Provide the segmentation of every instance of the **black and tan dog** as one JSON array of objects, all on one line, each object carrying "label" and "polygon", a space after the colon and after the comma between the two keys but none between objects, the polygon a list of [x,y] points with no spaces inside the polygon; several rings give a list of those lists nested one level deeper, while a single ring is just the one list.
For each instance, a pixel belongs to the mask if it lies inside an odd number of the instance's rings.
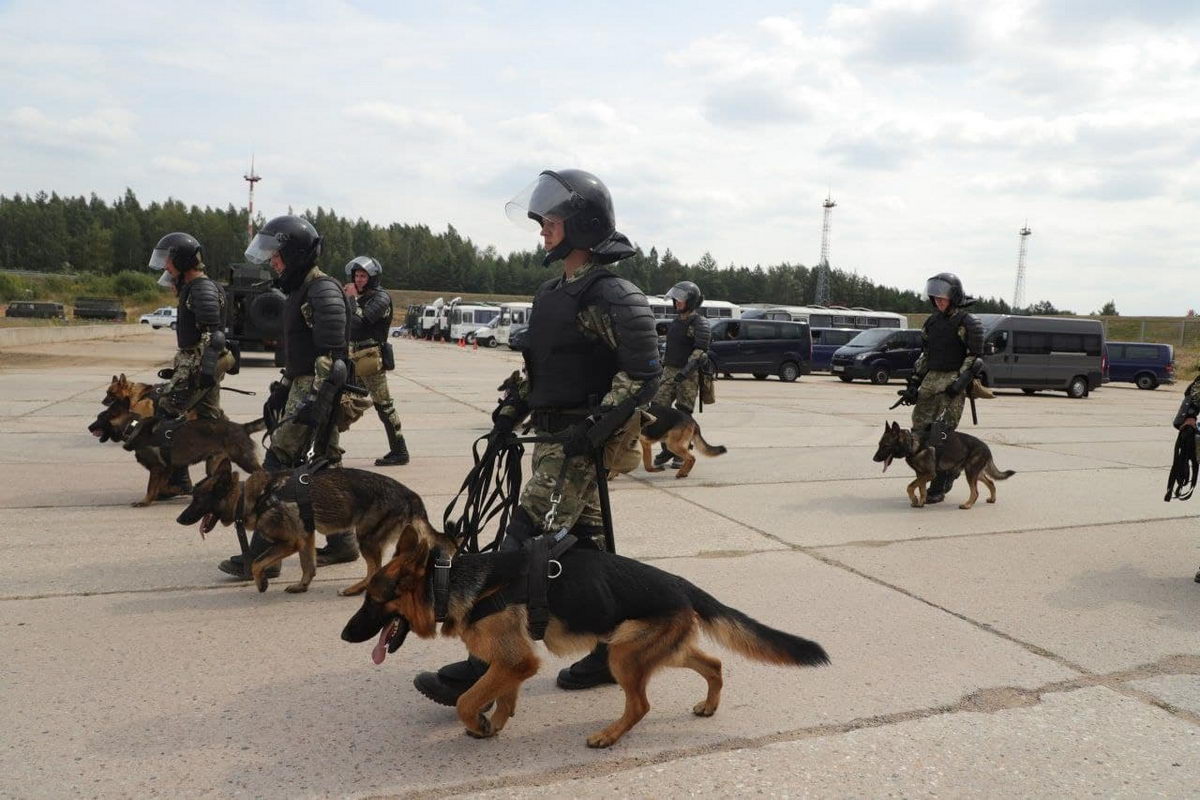
[{"label": "black and tan dog", "polygon": [[[608,666],[625,693],[625,711],[618,720],[586,739],[589,747],[610,747],[650,710],[645,688],[654,671],[667,665],[696,670],[707,682],[707,696],[692,708],[697,716],[711,716],[717,709],[723,684],[721,662],[700,650],[696,641],[700,630],[726,647],[752,659],[782,665],[813,666],[829,663],[825,651],[815,642],[773,629],[722,603],[684,579],[629,558],[575,546],[559,557],[563,579],[548,581],[549,624],[543,641],[557,655],[589,650],[599,641],[608,642]],[[539,663],[527,625],[527,605],[516,602],[481,618],[471,619],[474,606],[495,593],[518,591],[526,579],[527,553],[519,551],[457,555],[450,570],[448,614],[440,629],[444,636],[459,635],[471,654],[489,663],[488,671],[457,701],[457,712],[469,735],[482,739],[497,734],[514,713],[521,684],[538,671]],[[377,664],[398,648],[410,630],[423,638],[434,638],[436,630],[430,574],[437,556],[453,546],[445,536],[425,537],[414,531],[404,533],[395,556],[369,583],[363,605],[342,630],[343,640],[358,643],[379,636],[371,657]],[[494,700],[497,706],[490,720],[483,712]]]},{"label": "black and tan dog", "polygon": [[[315,535],[306,532],[296,503],[283,500],[279,494],[292,473],[256,470],[244,482],[226,461],[193,488],[191,504],[176,518],[181,525],[199,524],[202,536],[213,529],[218,521],[227,526],[235,522],[240,506],[246,528],[258,531],[274,544],[252,563],[252,573],[259,592],[268,589],[266,570],[294,553],[299,552],[303,578],[287,587],[288,593],[305,592],[316,572]],[[353,531],[367,566],[367,576],[339,593],[345,596],[361,593],[382,564],[384,548],[407,530],[431,540],[436,536],[419,495],[393,479],[375,472],[346,468],[330,468],[313,473],[309,487],[316,531],[324,535]]]},{"label": "black and tan dog", "polygon": [[[145,497],[131,504],[135,507],[143,507],[151,504],[163,494],[175,469],[205,461],[207,474],[211,475],[220,461],[231,460],[249,473],[261,468],[251,434],[265,429],[265,423],[261,418],[245,424],[238,424],[225,419],[187,419],[177,426],[156,416],[144,417],[133,414],[124,424],[121,437],[126,450],[134,452],[136,460],[150,472]],[[165,451],[156,432],[163,426],[169,426],[170,447]]]},{"label": "black and tan dog", "polygon": [[971,509],[979,497],[978,482],[982,481],[989,490],[988,503],[996,503],[996,486],[993,480],[1005,480],[1016,473],[1011,470],[1000,471],[996,466],[988,446],[976,437],[954,431],[947,432],[945,441],[935,449],[922,444],[918,436],[893,421],[890,425],[886,424],[873,460],[884,464],[885,472],[895,458],[903,458],[916,474],[916,479],[908,484],[907,491],[912,507],[921,507],[925,504],[928,486],[938,472],[965,473],[971,496],[958,508]]},{"label": "black and tan dog", "polygon": [[655,403],[650,406],[647,413],[655,419],[643,425],[639,436],[643,455],[643,464],[647,472],[663,471],[664,467],[653,465],[652,447],[661,441],[671,453],[682,460],[682,466],[676,473],[676,478],[687,478],[696,461],[690,446],[694,444],[696,450],[707,457],[715,457],[727,452],[727,447],[710,445],[703,437],[698,424],[692,415],[677,409]]}]

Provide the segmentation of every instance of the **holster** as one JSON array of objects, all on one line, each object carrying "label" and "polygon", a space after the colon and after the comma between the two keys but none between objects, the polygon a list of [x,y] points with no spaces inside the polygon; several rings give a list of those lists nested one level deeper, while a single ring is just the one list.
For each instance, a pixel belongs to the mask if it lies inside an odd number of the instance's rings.
[{"label": "holster", "polygon": [[381,352],[384,371],[391,371],[395,369],[395,364],[393,347],[390,342],[384,342],[381,346]]}]

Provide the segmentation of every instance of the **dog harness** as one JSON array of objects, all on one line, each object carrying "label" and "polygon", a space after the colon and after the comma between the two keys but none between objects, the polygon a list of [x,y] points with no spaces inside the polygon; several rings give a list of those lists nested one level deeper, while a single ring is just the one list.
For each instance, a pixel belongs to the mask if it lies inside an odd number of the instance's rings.
[{"label": "dog harness", "polygon": [[276,499],[281,502],[293,502],[297,504],[300,518],[307,533],[312,534],[315,530],[315,520],[311,496],[311,481],[313,475],[328,467],[330,462],[324,458],[319,458],[295,468],[287,480],[277,491],[273,493]]},{"label": "dog harness", "polygon": [[[525,546],[528,556],[520,578],[511,584],[476,602],[468,616],[468,622],[472,623],[503,610],[510,605],[523,604],[527,605],[527,624],[530,635],[534,640],[543,640],[550,618],[548,595],[549,581],[561,577],[563,569],[559,557],[577,542],[576,537],[563,530],[555,534],[544,534],[531,539]],[[432,567],[429,580],[436,621],[443,622],[448,614],[450,579],[453,567],[452,558],[443,555],[439,549],[431,555]]]}]

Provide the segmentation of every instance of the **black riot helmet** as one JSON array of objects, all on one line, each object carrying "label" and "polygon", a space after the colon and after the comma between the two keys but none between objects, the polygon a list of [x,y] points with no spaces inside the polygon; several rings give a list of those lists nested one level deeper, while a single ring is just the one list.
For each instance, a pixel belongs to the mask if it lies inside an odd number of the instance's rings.
[{"label": "black riot helmet", "polygon": [[256,235],[245,252],[246,260],[258,264],[269,264],[273,254],[278,252],[285,266],[284,272],[279,277],[279,284],[285,293],[289,293],[300,286],[305,276],[315,264],[320,254],[323,240],[311,223],[300,216],[285,215],[271,219]]},{"label": "black riot helmet", "polygon": [[544,266],[563,258],[570,252],[577,249],[590,251],[594,263],[608,264],[636,254],[629,239],[615,230],[615,216],[611,196],[606,186],[593,174],[580,170],[570,169],[555,171],[543,171],[533,183],[506,204],[505,209],[509,218],[523,226],[529,218],[541,226],[546,219],[564,222],[564,240],[545,255]]},{"label": "black riot helmet", "polygon": [[157,283],[165,287],[174,287],[177,281],[165,268],[169,259],[180,275],[190,270],[203,267],[203,254],[202,247],[196,238],[184,232],[173,232],[162,237],[154,247],[147,268],[163,271]]},{"label": "black riot helmet", "polygon": [[974,302],[971,298],[966,297],[960,280],[954,273],[940,273],[928,279],[926,285],[925,292],[932,304],[934,298],[939,297],[947,298],[950,302],[950,309],[954,309],[964,307]]},{"label": "black riot helmet", "polygon": [[693,312],[700,308],[703,302],[703,295],[698,285],[690,281],[681,281],[668,290],[665,296],[673,301],[683,301],[685,306],[682,313]]},{"label": "black riot helmet", "polygon": [[378,287],[381,280],[382,270],[382,266],[376,259],[366,256],[358,256],[345,264],[345,270],[347,278],[352,281],[354,280],[353,272],[356,270],[363,270],[368,276],[367,289],[373,289]]}]

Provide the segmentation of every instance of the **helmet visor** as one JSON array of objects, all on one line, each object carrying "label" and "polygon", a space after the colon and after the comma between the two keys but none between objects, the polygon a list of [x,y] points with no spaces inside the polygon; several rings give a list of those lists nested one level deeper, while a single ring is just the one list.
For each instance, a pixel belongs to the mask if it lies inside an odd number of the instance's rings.
[{"label": "helmet visor", "polygon": [[279,251],[281,243],[274,234],[258,233],[247,248],[244,255],[248,262],[259,264],[269,264],[272,254]]},{"label": "helmet visor", "polygon": [[677,286],[675,286],[666,292],[665,297],[672,300],[682,301],[687,303],[689,299],[689,293],[685,290]]},{"label": "helmet visor", "polygon": [[175,277],[168,271],[164,269],[157,282],[160,287],[169,288],[174,288],[177,284]]},{"label": "helmet visor", "polygon": [[369,276],[375,276],[381,274],[381,269],[379,263],[373,258],[364,256],[360,256],[353,259],[346,264],[345,271],[348,278],[353,278],[353,271],[356,269],[361,269]]},{"label": "helmet visor", "polygon": [[927,281],[925,292],[928,297],[940,297],[948,299],[952,299],[952,285],[948,281],[938,278],[932,278]]},{"label": "helmet visor", "polygon": [[171,252],[169,248],[155,248],[152,252],[148,265],[149,269],[164,270],[167,262],[170,258]]},{"label": "helmet visor", "polygon": [[580,211],[585,204],[583,198],[568,187],[556,176],[545,171],[534,181],[505,205],[505,211],[510,220],[522,227],[527,226],[530,219],[540,226],[545,218],[554,221],[565,221]]}]

